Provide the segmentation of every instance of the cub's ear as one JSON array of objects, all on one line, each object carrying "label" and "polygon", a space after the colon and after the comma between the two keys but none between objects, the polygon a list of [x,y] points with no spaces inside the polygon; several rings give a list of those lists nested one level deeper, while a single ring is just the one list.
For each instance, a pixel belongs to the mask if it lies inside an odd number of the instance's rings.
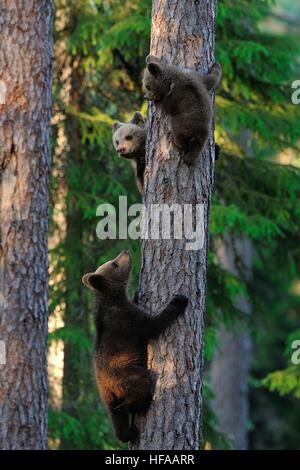
[{"label": "cub's ear", "polygon": [[87,287],[90,288],[89,281],[88,283],[89,277],[90,277],[92,273],[89,273],[85,274],[82,278],[82,282],[86,288]]},{"label": "cub's ear", "polygon": [[123,126],[124,124],[118,121],[117,121],[115,122],[114,122],[112,126],[113,132],[116,132],[119,128]]},{"label": "cub's ear", "polygon": [[147,68],[148,66],[148,70],[156,79],[160,74],[161,76],[162,71],[161,67],[158,63],[154,62],[149,62]]},{"label": "cub's ear", "polygon": [[88,281],[91,287],[96,290],[100,290],[103,285],[104,281],[103,277],[99,274],[93,273],[95,274],[90,275]]},{"label": "cub's ear", "polygon": [[145,125],[145,121],[143,117],[140,112],[135,112],[130,122],[133,124],[137,125],[141,127],[144,127]]},{"label": "cub's ear", "polygon": [[159,63],[160,61],[156,56],[152,55],[148,55],[146,58],[146,64],[150,63],[151,62],[157,62]]},{"label": "cub's ear", "polygon": [[92,273],[87,273],[82,277],[82,281],[84,285],[90,289],[95,290],[99,290],[103,284],[103,279],[101,275],[100,274]]}]

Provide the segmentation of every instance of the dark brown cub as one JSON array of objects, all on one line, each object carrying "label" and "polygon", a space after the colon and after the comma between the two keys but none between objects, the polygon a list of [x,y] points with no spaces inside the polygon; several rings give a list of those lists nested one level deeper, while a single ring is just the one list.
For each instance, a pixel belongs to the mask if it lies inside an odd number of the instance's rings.
[{"label": "dark brown cub", "polygon": [[150,339],[155,339],[184,312],[189,301],[184,295],[175,295],[171,301],[161,313],[152,317],[145,314],[142,309],[128,299],[127,289],[131,268],[131,258],[130,253],[124,251],[116,258],[105,263],[92,273],[85,274],[82,280],[85,286],[94,291],[96,300],[94,317],[96,330],[94,353],[94,363],[96,380],[100,396],[109,412],[118,438],[123,442],[134,441],[137,437],[137,430],[130,422],[130,413],[138,413],[145,412],[151,403],[154,388],[150,370],[147,369],[147,345]]}]

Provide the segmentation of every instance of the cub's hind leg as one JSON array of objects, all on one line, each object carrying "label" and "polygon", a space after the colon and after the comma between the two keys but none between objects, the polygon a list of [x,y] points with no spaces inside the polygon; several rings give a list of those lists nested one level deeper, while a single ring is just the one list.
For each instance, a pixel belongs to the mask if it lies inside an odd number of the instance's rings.
[{"label": "cub's hind leg", "polygon": [[135,425],[130,424],[129,413],[127,406],[125,402],[116,401],[115,403],[111,403],[109,410],[111,417],[112,422],[116,433],[116,435],[121,442],[133,442],[137,439],[138,435],[138,431]]},{"label": "cub's hind leg", "polygon": [[203,128],[199,129],[197,137],[193,137],[188,141],[186,150],[183,154],[182,157],[184,161],[188,166],[193,165],[196,161],[202,154],[203,152],[209,136],[208,128],[207,130],[205,127],[201,127]]},{"label": "cub's hind leg", "polygon": [[125,400],[129,411],[135,413],[142,413],[146,411],[149,407],[152,401],[154,390],[155,385],[154,380],[149,371],[142,367],[138,366],[134,366],[126,370],[126,379],[124,380],[124,384]]},{"label": "cub's hind leg", "polygon": [[173,136],[174,144],[180,152],[184,154],[188,151],[189,147],[189,141],[185,135],[179,132],[178,133],[174,132]]},{"label": "cub's hind leg", "polygon": [[193,165],[198,158],[202,153],[208,138],[208,130],[205,128],[201,128],[198,133],[197,137],[187,136],[182,133],[178,133],[174,134],[173,138],[174,140],[174,144],[178,149],[184,162],[189,166]]},{"label": "cub's hind leg", "polygon": [[127,405],[125,401],[124,396],[116,396],[110,389],[103,387],[99,387],[100,394],[102,401],[106,407],[109,413],[117,438],[122,442],[133,442],[137,439],[138,433],[137,428],[133,425],[130,424],[129,415],[129,411]]}]

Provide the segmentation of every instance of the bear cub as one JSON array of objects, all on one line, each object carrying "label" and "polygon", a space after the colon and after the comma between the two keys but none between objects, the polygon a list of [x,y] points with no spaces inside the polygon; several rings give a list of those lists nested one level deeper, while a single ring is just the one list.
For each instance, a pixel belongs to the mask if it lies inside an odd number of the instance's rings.
[{"label": "bear cub", "polygon": [[213,64],[210,74],[204,76],[192,70],[186,69],[180,69],[176,67],[163,64],[157,57],[150,55],[146,59],[147,66],[144,72],[143,80],[145,92],[145,96],[149,101],[153,101],[155,105],[160,107],[164,112],[170,116],[171,124],[171,129],[173,136],[174,143],[180,152],[184,161],[188,165],[192,165],[203,151],[209,135],[209,130],[213,112],[212,104],[209,92],[217,87],[221,78],[221,66],[217,63]]},{"label": "bear cub", "polygon": [[145,147],[147,130],[146,129],[146,123],[139,112],[135,112],[129,123],[123,123],[118,121],[113,124],[113,145],[121,157],[128,159],[131,161],[136,173],[137,185],[140,193],[143,194],[144,175],[145,165]]},{"label": "bear cub", "polygon": [[145,412],[151,403],[154,389],[154,385],[150,370],[147,369],[147,345],[150,339],[155,339],[182,314],[183,316],[189,300],[183,295],[175,295],[162,312],[152,317],[146,315],[142,309],[127,298],[127,287],[131,270],[131,256],[129,252],[123,251],[113,260],[107,262],[92,273],[85,274],[82,279],[83,284],[95,292],[95,306],[94,317],[96,333],[93,358],[96,380],[100,396],[110,415],[117,436],[122,442],[135,441],[138,436],[137,428],[132,424],[131,414]]}]

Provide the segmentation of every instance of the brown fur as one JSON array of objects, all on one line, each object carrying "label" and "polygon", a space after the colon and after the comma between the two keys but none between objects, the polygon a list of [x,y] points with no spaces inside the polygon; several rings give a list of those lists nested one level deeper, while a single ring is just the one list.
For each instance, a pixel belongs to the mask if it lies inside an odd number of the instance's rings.
[{"label": "brown fur", "polygon": [[184,314],[188,301],[184,295],[176,295],[161,313],[153,317],[146,315],[140,307],[127,299],[127,286],[131,270],[131,255],[127,252],[122,252],[116,259],[109,261],[98,268],[95,272],[84,275],[82,280],[85,285],[94,291],[96,299],[94,319],[95,320],[96,334],[94,353],[94,365],[97,384],[101,399],[109,411],[118,438],[122,441],[134,441],[137,437],[137,428],[130,423],[130,413],[138,413],[146,411],[150,405],[152,398],[154,386],[150,371],[147,368],[147,345],[150,339],[157,338],[179,316]]},{"label": "brown fur", "polygon": [[129,123],[123,123],[118,121],[113,124],[113,145],[121,157],[128,159],[131,161],[135,169],[138,189],[142,195],[143,193],[143,185],[144,183],[143,178],[145,166],[145,156],[146,128],[146,124],[142,116],[139,112],[135,112]]},{"label": "brown fur", "polygon": [[171,127],[174,143],[181,153],[182,157],[186,164],[190,165],[194,163],[198,157],[203,151],[209,135],[209,130],[213,112],[209,91],[217,87],[221,78],[221,66],[215,62],[209,75],[203,76],[192,70],[181,70],[175,67],[163,64],[157,57],[152,56],[148,56],[146,60],[147,66],[144,72],[144,79],[145,97],[159,106],[171,117]]}]

